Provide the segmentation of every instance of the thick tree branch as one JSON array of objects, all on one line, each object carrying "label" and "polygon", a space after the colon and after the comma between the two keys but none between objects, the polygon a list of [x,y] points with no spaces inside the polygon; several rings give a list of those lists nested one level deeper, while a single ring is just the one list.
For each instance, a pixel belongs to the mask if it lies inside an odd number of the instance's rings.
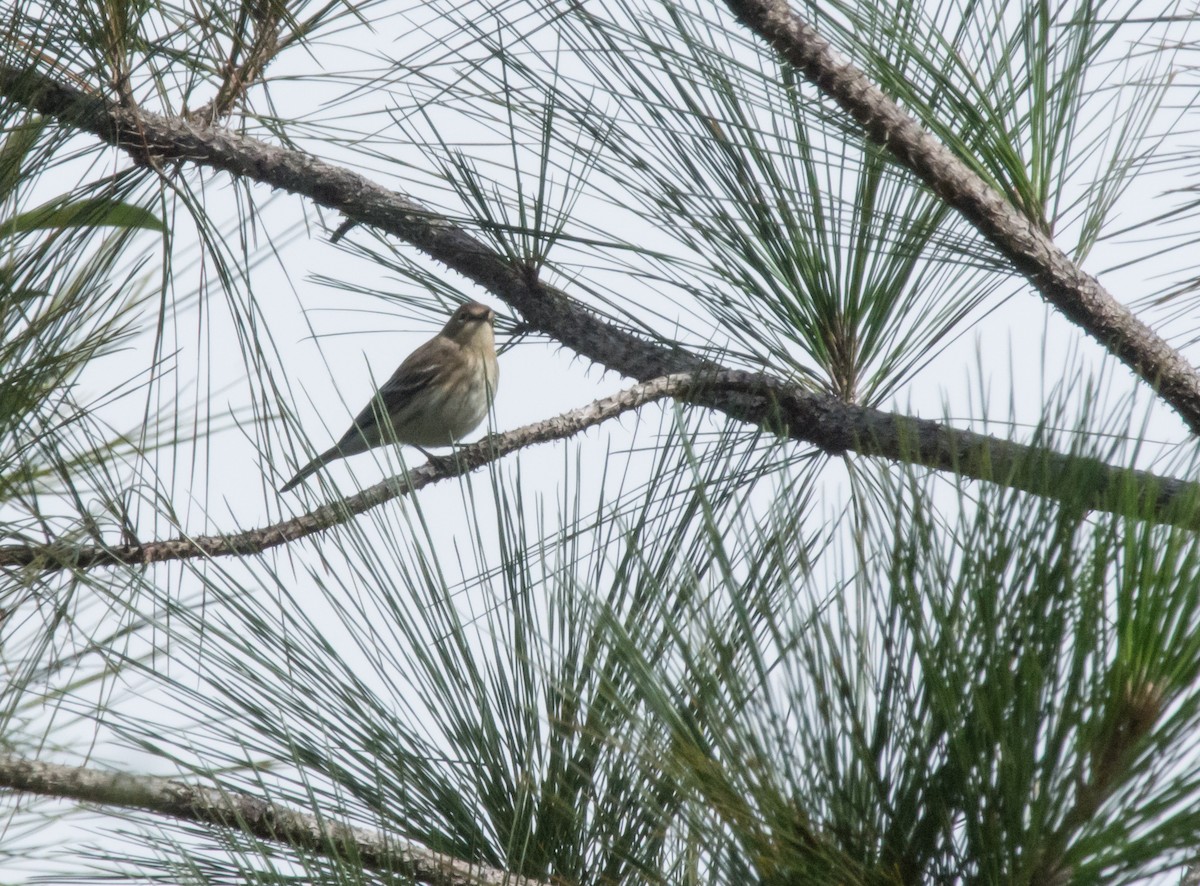
[{"label": "thick tree branch", "polygon": [[[294,193],[405,240],[494,294],[522,315],[528,325],[605,367],[642,381],[674,375],[731,379],[739,375],[757,380],[752,385],[708,384],[691,389],[686,398],[745,422],[775,427],[794,439],[812,444],[831,454],[855,451],[1003,483],[1053,498],[1076,497],[1075,487],[1060,470],[1049,470],[1034,449],[916,419],[851,405],[775,379],[728,370],[686,351],[649,341],[598,317],[558,289],[540,282],[478,239],[427,208],[360,175],[299,152],[278,148],[227,130],[110,105],[105,100],[33,72],[0,66],[0,95],[131,151],[221,170]],[[379,485],[329,511],[320,509],[297,520],[234,536],[206,537],[154,543],[164,548],[72,548],[48,560],[44,568],[66,568],[118,562],[137,563],[188,556],[215,556],[260,550],[307,535],[349,519],[347,505],[371,506],[393,496]],[[1115,508],[1113,493],[1121,487],[1137,498],[1134,514],[1145,519],[1191,526],[1195,518],[1174,503],[1194,496],[1194,484],[1089,462],[1071,462],[1078,467],[1087,463],[1094,478],[1082,507]],[[409,480],[422,485],[442,477],[417,472]]]},{"label": "thick tree branch", "polygon": [[26,568],[44,572],[258,553],[344,523],[371,508],[448,478],[463,475],[528,445],[563,439],[657,400],[671,397],[707,406],[729,397],[757,397],[767,424],[793,436],[820,438],[822,446],[917,464],[974,479],[987,480],[1065,502],[1073,508],[1113,512],[1200,530],[1200,485],[1113,466],[1094,458],[1066,455],[953,428],[935,422],[849,405],[830,395],[812,393],[763,375],[740,371],[725,371],[712,375],[678,374],[639,384],[575,410],[511,431],[494,434],[401,476],[388,479],[353,496],[292,519],[258,529],[230,535],[184,537],[135,545],[104,546],[52,545],[0,545],[0,568]]},{"label": "thick tree branch", "polygon": [[1143,378],[1172,406],[1194,433],[1200,433],[1200,371],[1106,291],[1099,281],[1082,270],[1042,231],[901,108],[854,65],[836,56],[830,44],[783,0],[725,0],[735,15],[861,125],[870,139],[887,150],[980,231],[1035,286],[1045,299]]},{"label": "thick tree branch", "polygon": [[101,805],[140,809],[195,823],[238,829],[262,839],[342,859],[358,858],[366,867],[398,874],[432,886],[546,886],[543,882],[463,861],[429,849],[414,842],[363,829],[342,825],[268,802],[248,794],[198,786],[172,779],[53,764],[0,754],[0,788]]},{"label": "thick tree branch", "polygon": [[114,106],[103,99],[31,71],[0,66],[0,95],[125,149],[137,159],[148,154],[164,161],[178,161],[223,171],[299,195],[401,239],[494,294],[521,314],[530,330],[545,333],[580,354],[632,378],[642,381],[668,374],[717,368],[686,352],[662,347],[602,320],[569,298],[563,291],[532,279],[525,268],[514,266],[505,256],[424,206],[361,175],[300,152],[275,147],[225,129]]}]

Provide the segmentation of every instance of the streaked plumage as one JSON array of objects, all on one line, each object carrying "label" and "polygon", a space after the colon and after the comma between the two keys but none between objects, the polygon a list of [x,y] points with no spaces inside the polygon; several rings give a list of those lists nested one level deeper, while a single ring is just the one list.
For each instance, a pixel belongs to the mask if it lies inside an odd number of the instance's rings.
[{"label": "streaked plumage", "polygon": [[[448,446],[472,432],[485,417],[499,380],[494,340],[494,311],[480,303],[468,303],[457,309],[440,333],[410,354],[356,418],[353,425],[334,446],[309,462],[279,492],[286,492],[331,461],[394,442],[421,447]],[[380,415],[391,427],[380,426]]]}]

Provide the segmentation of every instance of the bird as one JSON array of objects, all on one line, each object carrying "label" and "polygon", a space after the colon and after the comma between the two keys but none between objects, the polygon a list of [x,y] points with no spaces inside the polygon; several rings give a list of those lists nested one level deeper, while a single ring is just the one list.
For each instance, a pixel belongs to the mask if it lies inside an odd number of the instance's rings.
[{"label": "bird", "polygon": [[400,365],[337,443],[307,463],[293,478],[280,488],[280,493],[288,492],[330,462],[390,443],[408,444],[418,448],[452,445],[475,429],[486,416],[497,387],[499,371],[495,348],[494,328],[495,314],[486,304],[470,302],[458,307],[438,334],[414,350]]}]

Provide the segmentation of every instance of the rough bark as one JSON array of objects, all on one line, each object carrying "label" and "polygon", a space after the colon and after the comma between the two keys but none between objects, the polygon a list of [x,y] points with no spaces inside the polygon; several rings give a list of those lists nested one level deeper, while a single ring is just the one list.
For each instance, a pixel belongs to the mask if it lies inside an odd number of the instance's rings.
[{"label": "rough bark", "polygon": [[465,474],[519,449],[542,442],[563,439],[649,403],[669,397],[710,405],[729,397],[754,397],[763,423],[794,436],[793,428],[802,428],[805,435],[818,437],[826,449],[857,452],[951,472],[966,478],[991,481],[1058,500],[1076,509],[1109,511],[1200,530],[1200,484],[1159,477],[1147,472],[1116,468],[1093,458],[1067,455],[954,428],[939,423],[848,405],[832,396],[810,393],[754,372],[726,371],[711,375],[673,375],[637,385],[559,416],[489,437],[348,498],[273,525],[229,535],[182,537],[136,545],[0,545],[0,568],[47,572],[124,564],[148,564],[172,560],[255,554],[347,522],[366,510],[448,478]]},{"label": "rough bark", "polygon": [[859,123],[872,141],[882,146],[972,224],[1019,270],[1048,302],[1146,381],[1180,416],[1193,432],[1200,432],[1200,372],[1105,289],[1098,280],[1081,269],[1045,233],[893,101],[858,68],[835,54],[830,44],[783,0],[726,0],[733,14]]},{"label": "rough bark", "polygon": [[55,764],[5,754],[0,757],[0,789],[129,809],[140,809],[196,823],[236,829],[283,845],[340,858],[356,858],[369,868],[401,875],[431,886],[546,886],[545,882],[466,862],[431,850],[419,844],[365,829],[344,825],[262,800],[255,796],[222,789],[198,786],[171,779]]}]

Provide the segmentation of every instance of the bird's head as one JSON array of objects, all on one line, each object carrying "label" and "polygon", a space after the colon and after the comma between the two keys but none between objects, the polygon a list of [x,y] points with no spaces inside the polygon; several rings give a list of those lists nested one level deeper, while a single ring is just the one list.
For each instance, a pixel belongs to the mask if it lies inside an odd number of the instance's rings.
[{"label": "bird's head", "polygon": [[495,341],[493,329],[495,314],[489,307],[480,303],[471,302],[458,307],[440,333],[461,345],[489,344]]}]

